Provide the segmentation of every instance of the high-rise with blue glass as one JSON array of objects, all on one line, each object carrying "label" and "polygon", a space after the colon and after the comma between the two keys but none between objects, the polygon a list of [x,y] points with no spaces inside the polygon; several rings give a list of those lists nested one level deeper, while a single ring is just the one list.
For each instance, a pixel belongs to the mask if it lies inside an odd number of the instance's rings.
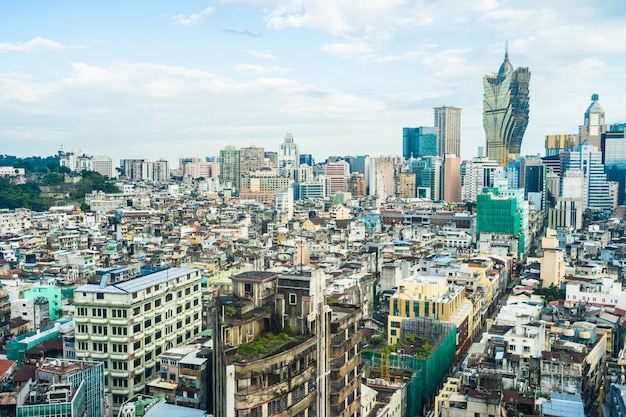
[{"label": "high-rise with blue glass", "polygon": [[423,127],[410,128],[408,127],[403,128],[403,157],[407,160],[411,158],[418,158],[428,156],[439,156],[438,133],[438,129],[434,127]]}]

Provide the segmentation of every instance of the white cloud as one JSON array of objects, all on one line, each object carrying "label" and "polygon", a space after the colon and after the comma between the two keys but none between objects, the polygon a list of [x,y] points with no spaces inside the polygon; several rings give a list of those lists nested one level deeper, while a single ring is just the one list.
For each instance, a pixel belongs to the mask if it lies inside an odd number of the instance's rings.
[{"label": "white cloud", "polygon": [[172,17],[172,20],[177,24],[181,24],[186,26],[190,26],[201,21],[210,15],[216,10],[212,7],[208,7],[198,12],[187,15],[183,14],[179,14]]},{"label": "white cloud", "polygon": [[347,56],[348,55],[359,55],[371,53],[373,49],[372,46],[366,43],[361,42],[357,43],[329,43],[322,45],[322,51],[333,55]]},{"label": "white cloud", "polygon": [[265,59],[272,59],[276,58],[274,54],[269,50],[260,51],[256,50],[248,50],[247,52],[251,55],[256,58]]},{"label": "white cloud", "polygon": [[273,73],[286,73],[292,70],[291,69],[285,68],[278,66],[263,66],[259,65],[249,64],[240,63],[235,66],[234,70],[241,73],[266,74]]},{"label": "white cloud", "polygon": [[26,42],[14,42],[16,43],[4,42],[0,43],[0,53],[13,52],[33,52],[47,50],[60,50],[69,49],[70,47],[62,44],[53,40],[40,37],[36,37],[31,40]]}]

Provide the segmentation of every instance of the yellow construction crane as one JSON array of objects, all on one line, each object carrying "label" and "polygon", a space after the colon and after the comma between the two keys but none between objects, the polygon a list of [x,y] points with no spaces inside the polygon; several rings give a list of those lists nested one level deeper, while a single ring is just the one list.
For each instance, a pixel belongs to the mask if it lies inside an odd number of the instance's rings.
[{"label": "yellow construction crane", "polygon": [[380,371],[381,377],[382,378],[387,381],[390,381],[390,351],[388,348],[384,348],[381,352],[381,363],[380,367],[381,367]]}]

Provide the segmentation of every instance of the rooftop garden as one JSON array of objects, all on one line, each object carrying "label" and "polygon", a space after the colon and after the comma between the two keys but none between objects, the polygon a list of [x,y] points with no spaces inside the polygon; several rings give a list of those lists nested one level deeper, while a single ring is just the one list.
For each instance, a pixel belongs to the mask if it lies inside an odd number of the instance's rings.
[{"label": "rooftop garden", "polygon": [[249,343],[239,345],[235,359],[235,362],[241,362],[259,359],[281,352],[288,346],[290,347],[308,339],[308,336],[304,335],[300,335],[294,336],[289,328],[285,328],[283,331],[277,334],[272,333],[268,333],[256,338],[255,340]]}]

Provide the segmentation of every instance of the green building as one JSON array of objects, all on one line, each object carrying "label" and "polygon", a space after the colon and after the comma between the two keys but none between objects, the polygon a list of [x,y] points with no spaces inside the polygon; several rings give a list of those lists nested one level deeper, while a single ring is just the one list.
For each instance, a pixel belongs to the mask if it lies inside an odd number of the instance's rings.
[{"label": "green building", "polygon": [[42,286],[37,286],[25,291],[24,296],[25,299],[33,299],[44,298],[48,300],[49,310],[49,316],[52,321],[58,320],[62,315],[62,292],[61,288],[50,285],[40,285]]},{"label": "green building", "polygon": [[523,199],[523,190],[519,189],[510,189],[505,185],[506,180],[502,181],[497,181],[497,188],[484,188],[482,194],[477,195],[476,216],[476,228],[477,240],[480,240],[480,234],[484,232],[505,235],[511,235],[517,239],[517,258],[521,260],[525,259],[529,249],[528,228],[528,202]]}]

